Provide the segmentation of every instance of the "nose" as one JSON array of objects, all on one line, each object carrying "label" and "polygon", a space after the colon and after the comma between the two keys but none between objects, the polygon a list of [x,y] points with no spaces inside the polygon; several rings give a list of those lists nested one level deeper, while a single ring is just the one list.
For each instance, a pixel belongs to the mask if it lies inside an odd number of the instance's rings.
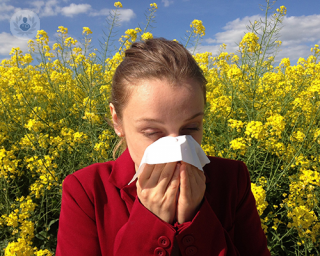
[{"label": "nose", "polygon": [[175,133],[171,133],[166,136],[172,137],[176,137],[180,136],[180,133],[178,132],[173,132]]}]

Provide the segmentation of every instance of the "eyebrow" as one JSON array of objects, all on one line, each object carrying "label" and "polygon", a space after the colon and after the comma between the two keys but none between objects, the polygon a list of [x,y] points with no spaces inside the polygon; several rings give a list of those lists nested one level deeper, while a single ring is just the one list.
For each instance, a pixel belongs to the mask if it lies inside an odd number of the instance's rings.
[{"label": "eyebrow", "polygon": [[[135,121],[138,122],[154,122],[164,124],[164,122],[160,120],[149,118],[142,118]],[[185,120],[185,121],[189,121],[201,115],[204,115],[204,112],[200,111],[202,112],[197,113],[191,117]]]}]

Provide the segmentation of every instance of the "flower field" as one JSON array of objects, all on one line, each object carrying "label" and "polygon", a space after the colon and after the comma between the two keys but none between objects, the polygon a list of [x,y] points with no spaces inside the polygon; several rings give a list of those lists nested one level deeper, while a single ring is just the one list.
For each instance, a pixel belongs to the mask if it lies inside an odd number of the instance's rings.
[{"label": "flower field", "polygon": [[[152,38],[148,25],[154,20],[157,4],[150,4],[147,27],[127,30],[115,44],[119,50],[112,54],[110,39],[118,18],[117,10],[122,7],[121,2],[115,2],[116,11],[109,17],[110,32],[100,50],[92,49],[90,45],[91,29],[84,27],[82,42],[68,36],[68,28],[58,27],[59,39],[52,45],[45,30],[38,31],[37,39],[29,42],[29,53],[23,53],[17,47],[11,50],[11,59],[2,61],[0,67],[0,255],[54,255],[60,210],[62,182],[67,175],[93,163],[113,160],[113,150],[119,141],[109,123],[108,101],[113,73],[123,58],[124,52],[134,41]],[[207,104],[202,147],[208,155],[240,160],[246,163],[250,172],[253,191],[262,223],[272,255],[320,255],[320,248],[320,79],[319,46],[315,45],[307,59],[300,58],[297,65],[291,65],[290,60],[284,57],[277,65],[274,58],[282,43],[277,40],[282,20],[287,10],[282,5],[272,13],[270,9],[266,8],[266,20],[253,21],[239,45],[239,51],[235,53],[226,53],[224,44],[216,56],[209,52],[193,54],[207,78]],[[185,46],[197,46],[205,32],[205,28],[200,20],[193,20],[188,31]],[[36,57],[39,63],[34,64]]]}]

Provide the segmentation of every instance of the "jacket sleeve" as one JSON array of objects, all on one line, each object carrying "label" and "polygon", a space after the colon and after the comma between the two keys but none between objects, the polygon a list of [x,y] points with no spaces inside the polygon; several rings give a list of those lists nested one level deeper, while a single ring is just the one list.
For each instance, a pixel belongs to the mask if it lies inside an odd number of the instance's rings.
[{"label": "jacket sleeve", "polygon": [[176,231],[173,226],[163,221],[151,212],[141,204],[136,196],[128,221],[119,231],[116,236],[114,248],[114,256],[131,255],[141,255],[148,256],[159,255],[163,256],[171,254]]},{"label": "jacket sleeve", "polygon": [[180,249],[181,255],[200,255],[204,256],[208,255],[227,256],[241,255],[250,256],[269,256],[270,253],[267,247],[267,243],[265,235],[261,227],[260,218],[256,209],[255,200],[251,191],[251,185],[248,171],[244,163],[239,161],[238,180],[238,196],[234,222],[233,227],[228,232],[224,229],[215,213],[212,209],[206,197],[200,209],[192,221],[178,225],[178,233],[176,236]]},{"label": "jacket sleeve", "polygon": [[76,255],[80,256],[91,255],[97,256],[101,255],[96,225],[95,221],[94,208],[92,203],[88,197],[78,179],[71,174],[66,177],[63,183],[62,203],[59,221],[58,237],[57,238],[58,241],[56,251],[56,256]]},{"label": "jacket sleeve", "polygon": [[[82,185],[75,176],[71,174],[66,177],[63,183],[62,203],[59,221],[58,240],[56,251],[56,256],[67,256],[71,255],[84,256],[92,255],[97,256],[101,255],[101,249],[96,224],[94,206],[87,194]],[[136,196],[128,221],[124,224],[116,234],[115,241],[113,248],[108,249],[113,254],[106,254],[116,256],[139,255],[149,256],[158,255],[171,255],[171,252],[176,231],[173,226],[165,222],[160,219],[141,204]]]}]

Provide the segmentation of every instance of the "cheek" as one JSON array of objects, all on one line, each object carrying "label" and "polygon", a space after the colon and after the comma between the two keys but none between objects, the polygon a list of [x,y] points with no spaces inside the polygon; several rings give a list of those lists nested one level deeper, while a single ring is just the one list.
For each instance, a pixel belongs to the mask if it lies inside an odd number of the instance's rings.
[{"label": "cheek", "polygon": [[192,137],[199,143],[197,144],[201,145],[203,136],[203,126],[201,129],[201,131],[200,131],[194,136]]},{"label": "cheek", "polygon": [[197,144],[201,145],[202,141],[202,134],[198,136],[194,139],[199,143]]},{"label": "cheek", "polygon": [[134,136],[133,139],[131,136],[128,140],[127,138],[127,144],[131,157],[135,164],[136,169],[136,171],[139,166],[146,148],[150,145],[148,144],[147,144],[138,139],[138,136]]}]

